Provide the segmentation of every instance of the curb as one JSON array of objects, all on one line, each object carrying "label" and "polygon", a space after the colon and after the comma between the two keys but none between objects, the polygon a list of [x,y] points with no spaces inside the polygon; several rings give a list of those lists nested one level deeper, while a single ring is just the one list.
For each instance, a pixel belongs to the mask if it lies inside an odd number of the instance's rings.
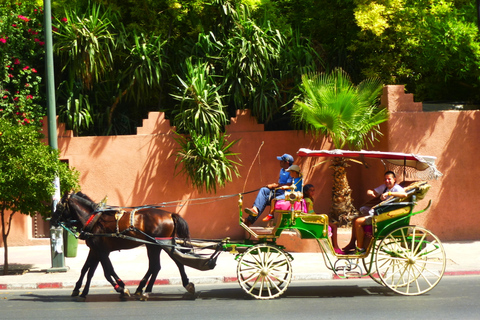
[{"label": "curb", "polygon": [[[0,284],[0,290],[23,290],[46,289],[66,289],[75,287],[75,282],[69,281],[65,281],[63,282],[51,282],[29,283]],[[237,282],[237,277],[233,276],[212,276],[210,277],[194,277],[190,278],[191,282],[198,284],[229,283]],[[330,280],[334,279],[347,280],[331,273],[318,273],[314,274],[301,274],[292,276],[292,280],[298,281],[313,280]],[[181,277],[167,279],[158,279],[155,281],[155,285],[181,285]],[[480,270],[476,271],[455,271],[445,272],[444,276],[480,275]],[[112,285],[105,280],[99,280],[91,282],[91,287],[109,287]],[[141,280],[128,280],[124,282],[126,286],[138,286]]]}]

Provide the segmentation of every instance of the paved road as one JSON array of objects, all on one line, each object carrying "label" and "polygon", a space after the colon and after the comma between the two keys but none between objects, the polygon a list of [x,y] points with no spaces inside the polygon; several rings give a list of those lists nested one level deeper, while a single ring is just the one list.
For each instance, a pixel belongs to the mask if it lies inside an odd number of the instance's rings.
[{"label": "paved road", "polygon": [[93,288],[85,303],[76,302],[70,295],[70,289],[45,290],[8,290],[0,292],[0,319],[7,319],[97,319],[188,319],[193,318],[198,320],[225,319],[290,319],[300,320],[305,319],[399,319],[477,319],[480,312],[480,305],[478,299],[480,284],[480,276],[447,276],[431,291],[424,295],[411,297],[398,295],[368,279],[352,280],[297,281],[292,283],[285,294],[279,299],[260,301],[248,297],[236,283],[228,284],[224,283],[197,285],[197,293],[191,296],[179,285],[157,287],[149,302],[136,301],[132,298],[120,302],[118,295],[108,288]]}]

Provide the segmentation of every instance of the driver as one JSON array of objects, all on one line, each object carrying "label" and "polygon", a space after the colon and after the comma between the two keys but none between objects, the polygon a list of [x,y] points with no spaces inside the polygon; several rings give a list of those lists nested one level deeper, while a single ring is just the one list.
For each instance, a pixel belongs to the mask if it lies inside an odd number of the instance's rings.
[{"label": "driver", "polygon": [[283,154],[282,156],[277,156],[277,160],[279,160],[281,169],[280,170],[278,182],[269,184],[261,188],[257,195],[256,199],[252,207],[253,208],[245,208],[245,211],[250,215],[243,221],[248,227],[252,224],[257,220],[258,216],[262,214],[264,210],[271,200],[284,194],[285,190],[281,189],[274,189],[284,186],[288,186],[292,184],[293,179],[290,173],[287,169],[294,163],[294,159],[291,155],[287,154]]},{"label": "driver", "polygon": [[[343,248],[344,253],[355,249],[356,254],[363,254],[366,250],[364,247],[364,231],[363,227],[366,225],[371,225],[374,212],[371,206],[362,206],[359,210],[361,215],[353,220],[352,233],[351,239],[347,246]],[[396,184],[396,178],[395,173],[391,171],[387,171],[384,175],[384,184],[374,189],[367,190],[367,195],[371,197],[379,197],[379,202],[394,197],[404,198],[408,195],[400,185]],[[355,240],[357,244],[355,248]]]}]

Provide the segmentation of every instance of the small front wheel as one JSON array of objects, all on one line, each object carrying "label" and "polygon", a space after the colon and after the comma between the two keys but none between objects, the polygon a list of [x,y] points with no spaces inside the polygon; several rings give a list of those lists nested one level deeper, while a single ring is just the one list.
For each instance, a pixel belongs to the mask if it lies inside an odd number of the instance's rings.
[{"label": "small front wheel", "polygon": [[445,270],[446,264],[445,252],[439,239],[432,233],[428,230],[417,226],[405,226],[392,231],[382,240],[377,249],[375,261],[378,275],[385,286],[398,293],[405,295],[420,295],[432,289],[442,278]]},{"label": "small front wheel", "polygon": [[260,244],[247,249],[240,259],[237,268],[237,277],[240,285],[246,293],[258,299],[270,299],[278,297],[285,292],[291,280],[292,275],[291,258],[281,249],[272,245],[266,244]]}]

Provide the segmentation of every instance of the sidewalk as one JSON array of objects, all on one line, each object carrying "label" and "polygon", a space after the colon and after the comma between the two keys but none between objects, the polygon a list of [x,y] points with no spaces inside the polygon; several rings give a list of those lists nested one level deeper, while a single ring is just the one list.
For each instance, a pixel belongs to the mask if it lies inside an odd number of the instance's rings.
[{"label": "sidewalk", "polygon": [[[88,254],[88,247],[83,244],[79,244],[76,258],[65,258],[65,264],[68,268],[68,272],[46,272],[52,267],[50,245],[17,247],[9,247],[9,262],[10,270],[16,269],[21,266],[25,266],[29,271],[21,275],[0,276],[0,290],[21,289],[64,288],[73,288]],[[480,275],[480,241],[471,241],[467,242],[447,242],[443,243],[447,258],[445,276],[475,274]],[[146,272],[148,264],[145,246],[134,249],[112,252],[110,257],[116,272],[128,286],[135,286]],[[302,280],[318,280],[333,279],[334,275],[326,267],[321,253],[291,253],[294,259],[292,263],[293,273],[293,281]],[[187,267],[185,268],[191,282],[198,284],[228,282],[235,282],[237,263],[233,255],[227,252],[222,252],[217,259],[217,265],[213,270],[201,271]],[[162,268],[157,279],[157,284],[181,284],[179,273],[173,262],[164,251],[161,255],[161,264]],[[92,281],[92,286],[111,286],[104,278],[103,269],[99,266]],[[0,266],[4,263],[3,257],[4,249],[0,247]]]}]

